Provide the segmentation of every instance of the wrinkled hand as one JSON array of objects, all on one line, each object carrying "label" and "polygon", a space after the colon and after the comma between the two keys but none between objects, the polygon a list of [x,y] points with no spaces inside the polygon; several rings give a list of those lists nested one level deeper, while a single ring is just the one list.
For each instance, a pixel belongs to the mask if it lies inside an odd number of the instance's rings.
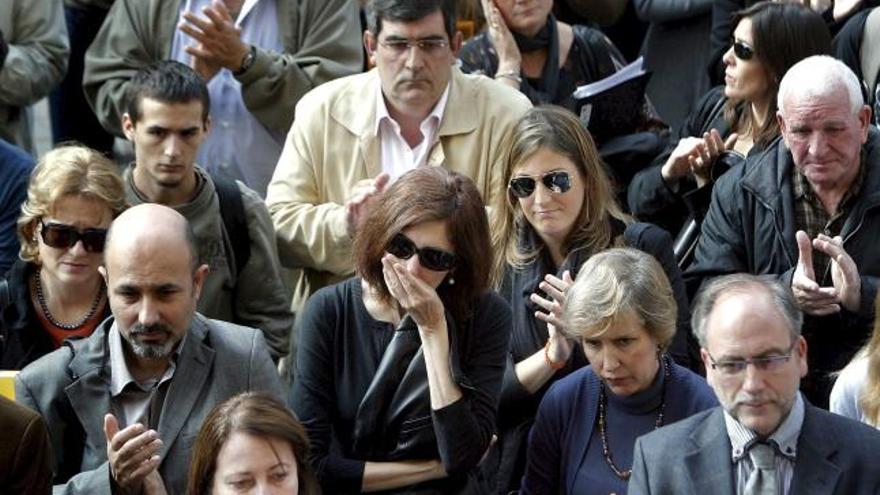
[{"label": "wrinkled hand", "polygon": [[109,462],[111,475],[124,493],[141,493],[145,479],[149,475],[157,470],[160,464],[160,458],[158,454],[162,444],[156,431],[146,429],[139,422],[131,425],[120,431],[118,427],[118,421],[111,413],[104,416],[104,431],[107,442],[107,457]]},{"label": "wrinkled hand", "polygon": [[382,258],[383,272],[384,279],[389,292],[403,311],[411,316],[421,332],[431,333],[435,331],[445,330],[445,312],[443,304],[435,289],[410,272],[403,261],[390,253],[386,253]]},{"label": "wrinkled hand", "polygon": [[857,267],[852,259],[844,249],[842,237],[838,236],[832,238],[820,233],[813,241],[813,247],[828,255],[831,261],[831,272],[834,289],[837,291],[839,303],[849,311],[857,311],[860,305],[860,298],[861,282]]},{"label": "wrinkled hand", "polygon": [[345,205],[346,215],[346,223],[349,236],[353,237],[357,231],[362,225],[369,211],[375,202],[378,196],[383,192],[390,182],[390,176],[387,172],[382,172],[374,179],[365,179],[356,183],[348,200]]},{"label": "wrinkled hand", "polygon": [[816,281],[813,267],[812,254],[813,247],[807,234],[803,231],[797,231],[796,236],[799,254],[797,265],[793,275],[791,288],[796,302],[803,312],[812,315],[826,315],[835,313],[840,311],[840,307],[837,287],[820,287]]},{"label": "wrinkled hand", "polygon": [[235,23],[224,3],[219,0],[214,0],[210,6],[203,8],[204,17],[197,16],[190,12],[183,12],[184,21],[178,25],[178,29],[196,40],[198,44],[185,47],[185,51],[192,56],[202,59],[208,64],[226,68],[233,72],[239,70],[242,61],[250,48],[241,39],[241,30]]},{"label": "wrinkled hand", "polygon": [[722,140],[720,133],[716,129],[712,129],[708,132],[704,133],[701,142],[697,145],[695,149],[688,157],[688,161],[691,174],[695,177],[698,187],[701,187],[706,184],[711,180],[711,175],[712,167],[719,156],[727,150],[732,149],[738,139],[738,135],[735,132],[728,136],[727,140]]},{"label": "wrinkled hand", "polygon": [[535,317],[547,323],[549,348],[548,355],[554,363],[567,362],[571,355],[574,346],[573,342],[562,334],[563,323],[561,319],[562,311],[565,300],[565,292],[573,283],[570,272],[565,270],[561,279],[549,273],[538,286],[548,295],[547,299],[535,293],[531,294],[530,300],[545,311],[535,311]]},{"label": "wrinkled hand", "polygon": [[493,0],[481,0],[483,11],[487,21],[489,38],[497,54],[498,62],[498,72],[504,72],[513,71],[518,74],[521,67],[521,53],[504,19]]}]

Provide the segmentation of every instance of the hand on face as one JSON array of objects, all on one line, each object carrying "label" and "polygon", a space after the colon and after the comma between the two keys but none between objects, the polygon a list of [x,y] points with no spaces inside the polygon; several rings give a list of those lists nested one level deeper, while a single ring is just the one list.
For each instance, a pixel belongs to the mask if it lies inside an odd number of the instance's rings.
[{"label": "hand on face", "polygon": [[435,289],[409,271],[403,261],[387,252],[382,259],[384,279],[389,292],[403,311],[411,316],[421,331],[430,331],[444,327],[445,323],[445,312],[443,304]]},{"label": "hand on face", "polygon": [[561,319],[562,310],[565,300],[565,292],[573,282],[570,273],[567,269],[561,279],[551,274],[545,275],[545,280],[538,285],[549,297],[545,298],[535,293],[530,296],[530,300],[545,310],[535,312],[535,317],[547,323],[548,333],[548,339],[550,346],[548,353],[554,363],[568,362],[575,343],[562,334],[563,323]]},{"label": "hand on face", "polygon": [[[204,17],[197,16],[189,12],[184,12],[183,16],[186,22],[179,23],[178,29],[196,40],[198,44],[185,47],[185,51],[194,57],[203,60],[199,65],[205,68],[224,67],[234,72],[241,67],[241,63],[249,48],[241,39],[241,29],[235,25],[235,21],[222,1],[215,0],[211,5],[203,9]],[[206,76],[200,70],[200,75]]]},{"label": "hand on face", "polygon": [[[853,260],[844,249],[840,237],[830,238],[822,233],[811,242],[805,231],[798,231],[796,235],[799,253],[798,263],[792,279],[792,289],[796,302],[805,313],[813,315],[826,315],[840,312],[841,306],[851,311],[857,310],[860,303],[860,276]],[[812,260],[812,249],[817,249],[830,257],[833,287],[820,287],[816,281]]]},{"label": "hand on face", "polygon": [[109,463],[111,476],[125,493],[140,493],[146,477],[157,470],[161,461],[158,453],[162,445],[162,441],[155,430],[147,429],[138,422],[119,431],[117,419],[111,413],[104,416],[104,431],[107,442],[107,456]]},{"label": "hand on face", "polygon": [[483,9],[488,25],[488,30],[489,38],[496,51],[498,59],[498,72],[507,72],[512,71],[519,73],[521,65],[521,54],[512,34],[498,8],[495,4],[493,0],[481,0]]}]

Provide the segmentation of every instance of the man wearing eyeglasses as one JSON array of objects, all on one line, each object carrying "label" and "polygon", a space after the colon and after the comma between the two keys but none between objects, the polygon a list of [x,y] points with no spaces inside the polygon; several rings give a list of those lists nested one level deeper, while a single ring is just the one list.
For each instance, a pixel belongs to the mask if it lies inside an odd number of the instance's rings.
[{"label": "man wearing eyeglasses", "polygon": [[293,273],[294,307],[298,307],[312,291],[352,274],[351,238],[379,193],[402,173],[419,166],[442,166],[472,178],[488,205],[503,192],[504,158],[514,123],[531,105],[519,92],[481,76],[464,75],[454,66],[462,37],[455,30],[455,2],[451,0],[373,0],[368,6],[368,28],[362,39],[374,70],[334,81],[309,92],[297,105],[296,116],[267,193],[267,202],[277,234],[281,261],[287,267],[301,269]]},{"label": "man wearing eyeglasses", "polygon": [[693,289],[707,278],[732,273],[772,274],[792,290],[799,308],[806,314],[804,336],[811,347],[810,371],[801,385],[807,397],[816,405],[827,409],[833,373],[848,363],[870,334],[873,323],[880,268],[880,133],[870,127],[870,107],[864,104],[858,79],[847,66],[828,56],[812,56],[798,62],[786,73],[779,85],[777,118],[782,138],[769,145],[764,152],[751,156],[746,164],[733,168],[717,181],[693,263],[684,276]]},{"label": "man wearing eyeglasses", "polygon": [[810,404],[798,391],[800,379],[807,373],[807,342],[801,335],[802,314],[789,289],[771,277],[737,274],[714,279],[701,293],[694,307],[693,328],[699,341],[708,380],[722,405],[641,437],[636,441],[632,477],[629,484],[629,495],[666,494],[761,495],[768,494],[855,495],[880,493],[880,471],[877,467],[876,455],[880,450],[880,432],[866,425],[825,411]]}]

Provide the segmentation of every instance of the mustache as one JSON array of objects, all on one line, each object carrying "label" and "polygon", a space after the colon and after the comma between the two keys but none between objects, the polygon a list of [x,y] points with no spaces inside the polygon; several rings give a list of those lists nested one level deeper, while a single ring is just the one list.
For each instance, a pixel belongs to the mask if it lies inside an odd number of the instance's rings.
[{"label": "mustache", "polygon": [[139,323],[135,323],[130,329],[130,335],[133,336],[149,333],[159,332],[163,333],[167,335],[171,335],[172,331],[170,327],[166,325],[161,323],[157,323],[146,325]]}]

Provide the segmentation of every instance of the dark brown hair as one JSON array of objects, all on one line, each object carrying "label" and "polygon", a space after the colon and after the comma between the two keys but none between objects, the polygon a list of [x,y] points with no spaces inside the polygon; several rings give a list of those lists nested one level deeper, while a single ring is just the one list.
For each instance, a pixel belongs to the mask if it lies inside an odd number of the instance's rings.
[{"label": "dark brown hair", "polygon": [[388,304],[392,298],[384,282],[381,260],[389,243],[396,235],[409,227],[428,221],[445,220],[450,241],[457,258],[457,264],[450,274],[455,280],[454,286],[443,282],[436,291],[446,307],[458,320],[469,317],[477,298],[488,289],[492,258],[486,214],[483,202],[477,189],[469,178],[441,167],[425,166],[407,172],[388,188],[371,210],[362,228],[357,232],[354,242],[355,271],[375,289],[380,300]]},{"label": "dark brown hair", "polygon": [[[771,93],[766,118],[761,128],[752,130],[755,145],[765,146],[779,135],[780,131],[776,117],[779,83],[789,68],[802,59],[813,55],[830,54],[832,41],[830,32],[822,16],[800,3],[788,2],[762,1],[735,13],[732,24],[733,30],[744,19],[749,19],[752,24],[752,35],[755,58],[759,60],[767,78]],[[750,109],[738,112],[737,107],[741,101],[728,100],[725,105],[724,116],[733,129],[749,129],[756,125]]]},{"label": "dark brown hair", "polygon": [[208,415],[200,429],[193,448],[186,494],[191,495],[210,495],[216,468],[217,457],[222,447],[233,433],[242,432],[259,437],[283,440],[290,444],[296,461],[300,495],[314,495],[319,493],[316,482],[308,462],[309,445],[307,435],[302,425],[283,404],[268,394],[261,392],[245,392],[231,398],[215,407]]}]

